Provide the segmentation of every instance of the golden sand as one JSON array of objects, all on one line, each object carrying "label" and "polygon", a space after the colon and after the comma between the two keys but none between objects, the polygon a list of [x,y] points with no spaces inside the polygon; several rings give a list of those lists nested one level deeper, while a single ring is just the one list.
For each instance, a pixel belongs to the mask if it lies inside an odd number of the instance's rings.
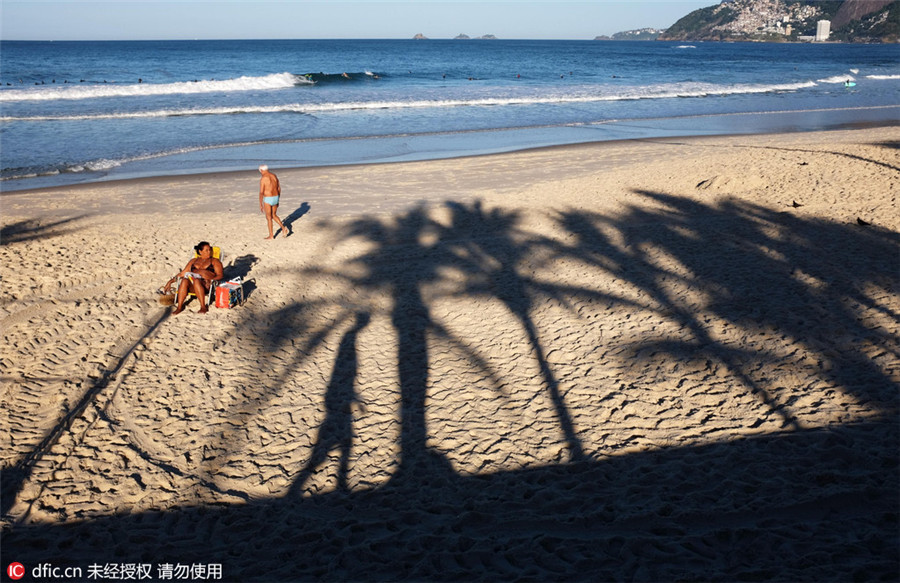
[{"label": "golden sand", "polygon": [[[256,171],[116,182],[2,194],[2,461],[4,561],[80,566],[120,564],[184,564],[222,564],[223,580],[734,580],[745,579],[834,580],[894,578],[898,568],[898,383],[900,379],[900,127],[846,131],[601,143],[443,161],[278,170],[283,192],[279,213],[295,234],[265,242]],[[227,276],[242,275],[249,300],[241,307],[198,314],[196,300],[176,317],[152,293],[184,265],[200,239],[224,248]]]}]

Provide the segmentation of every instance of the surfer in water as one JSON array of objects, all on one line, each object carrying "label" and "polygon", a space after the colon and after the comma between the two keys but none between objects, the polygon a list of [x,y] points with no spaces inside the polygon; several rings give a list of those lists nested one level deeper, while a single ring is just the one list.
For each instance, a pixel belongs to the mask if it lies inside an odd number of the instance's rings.
[{"label": "surfer in water", "polygon": [[261,173],[260,184],[259,199],[261,212],[265,215],[268,227],[268,235],[265,239],[274,239],[273,230],[273,219],[279,225],[281,232],[288,236],[291,234],[277,215],[277,210],[280,200],[280,196],[281,190],[279,181],[276,175],[268,170],[268,166],[264,164],[259,166],[259,172]]}]

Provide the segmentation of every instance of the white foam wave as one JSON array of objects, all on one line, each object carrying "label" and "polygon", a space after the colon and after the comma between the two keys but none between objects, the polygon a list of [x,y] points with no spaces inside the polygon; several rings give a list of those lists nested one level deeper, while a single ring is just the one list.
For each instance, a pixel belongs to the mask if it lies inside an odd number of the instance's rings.
[{"label": "white foam wave", "polygon": [[650,99],[705,97],[713,95],[723,95],[793,91],[814,86],[812,82],[775,85],[736,85],[732,86],[696,85],[685,85],[661,87],[635,88],[618,93],[605,95],[592,93],[533,97],[504,97],[452,100],[394,101],[330,103],[308,105],[301,108],[303,113],[315,113],[359,109],[391,109],[441,107],[532,105],[544,105],[609,101],[625,101]]},{"label": "white foam wave", "polygon": [[215,108],[201,108],[169,109],[129,112],[119,112],[92,114],[81,114],[58,116],[34,116],[12,117],[8,116],[0,117],[0,122],[25,121],[32,122],[55,121],[72,121],[114,119],[133,119],[190,116],[215,115],[225,115],[247,113],[252,114],[275,113],[305,113],[304,106],[300,104],[289,104],[285,105],[225,107]]},{"label": "white foam wave", "polygon": [[41,172],[27,172],[23,174],[19,174],[7,176],[0,176],[0,182],[4,181],[26,179],[53,176],[57,176],[62,173],[58,170],[55,169]]},{"label": "white foam wave", "polygon": [[36,88],[5,90],[0,92],[0,102],[69,100],[88,99],[110,97],[141,97],[163,95],[208,93],[282,89],[301,84],[313,84],[308,79],[287,72],[258,77],[245,76],[233,79],[180,82],[164,84],[141,83],[124,85],[107,83],[86,85],[78,84],[57,85],[53,87],[40,86]]},{"label": "white foam wave", "polygon": [[856,79],[851,75],[837,75],[817,80],[817,83],[828,84],[842,84],[849,80],[849,81],[853,81]]},{"label": "white foam wave", "polygon": [[[80,163],[65,164],[55,167],[36,170],[34,169],[14,170],[8,175],[0,177],[0,181],[6,181],[40,177],[55,176],[62,174],[77,174],[87,172],[106,172],[130,162],[157,157],[159,157],[154,155],[149,156],[141,156],[118,160],[110,159],[101,159]],[[9,172],[9,169],[4,169],[4,172]]]},{"label": "white foam wave", "polygon": [[[13,172],[6,176],[0,177],[0,181],[14,180],[63,174],[75,174],[87,172],[106,172],[129,163],[204,150],[217,148],[223,146],[201,146],[197,147],[187,147],[156,153],[113,159],[104,158],[80,163],[67,164],[55,167],[38,170],[27,169],[22,173]],[[229,146],[240,146],[253,144],[233,144]]]},{"label": "white foam wave", "polygon": [[878,80],[896,80],[900,79],[900,75],[868,75],[864,78]]},{"label": "white foam wave", "polygon": [[769,85],[739,85],[723,86],[708,84],[680,84],[646,87],[635,87],[608,94],[600,94],[591,91],[580,93],[554,95],[440,100],[378,101],[307,103],[296,103],[265,106],[241,106],[235,107],[168,109],[147,111],[58,116],[0,117],[0,122],[25,121],[29,122],[93,120],[102,119],[133,119],[184,116],[293,113],[309,115],[323,113],[358,110],[439,108],[532,105],[544,105],[675,98],[697,98],[710,96],[794,91],[815,86],[813,82]]}]

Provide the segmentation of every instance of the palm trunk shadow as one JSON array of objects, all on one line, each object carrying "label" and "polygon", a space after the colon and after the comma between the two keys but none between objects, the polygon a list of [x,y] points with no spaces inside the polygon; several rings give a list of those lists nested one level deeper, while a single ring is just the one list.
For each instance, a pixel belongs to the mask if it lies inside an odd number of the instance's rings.
[{"label": "palm trunk shadow", "polygon": [[435,477],[454,473],[451,466],[441,455],[429,449],[427,445],[426,407],[429,361],[427,338],[428,329],[432,326],[427,306],[423,301],[419,287],[415,282],[401,282],[395,287],[395,303],[392,313],[392,321],[398,337],[398,367],[401,395],[401,405],[400,466],[394,481],[403,484],[426,484]]},{"label": "palm trunk shadow", "polygon": [[339,491],[348,491],[349,460],[353,439],[353,420],[352,405],[359,400],[355,390],[358,367],[358,360],[356,344],[358,334],[369,324],[370,316],[367,312],[359,312],[353,327],[346,332],[340,343],[331,378],[326,390],[325,399],[326,418],[320,426],[309,461],[294,481],[290,491],[292,495],[300,494],[306,482],[319,466],[326,460],[328,453],[336,448],[340,450],[340,459],[337,479]]},{"label": "palm trunk shadow", "polygon": [[471,208],[458,204],[450,204],[454,214],[454,232],[449,239],[467,241],[478,251],[471,255],[487,257],[491,260],[468,265],[478,275],[488,275],[492,282],[492,292],[517,319],[525,331],[532,351],[540,369],[544,385],[548,390],[555,413],[566,442],[571,462],[579,462],[587,459],[572,418],[559,387],[559,383],[547,359],[534,320],[531,316],[534,306],[532,290],[536,288],[534,282],[518,273],[518,264],[534,245],[530,243],[517,243],[513,238],[514,215],[503,216],[495,211],[487,215],[478,202]]}]

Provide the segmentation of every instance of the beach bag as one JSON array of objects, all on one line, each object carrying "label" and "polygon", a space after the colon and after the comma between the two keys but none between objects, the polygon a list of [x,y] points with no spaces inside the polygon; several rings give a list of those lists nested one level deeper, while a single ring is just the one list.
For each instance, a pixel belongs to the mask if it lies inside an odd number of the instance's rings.
[{"label": "beach bag", "polygon": [[243,288],[242,281],[238,278],[218,285],[215,290],[215,304],[217,308],[225,308],[229,309],[237,305],[241,305],[244,300]]},{"label": "beach bag", "polygon": [[176,299],[176,293],[172,290],[161,287],[156,290],[156,292],[159,304],[163,306],[174,306]]}]

